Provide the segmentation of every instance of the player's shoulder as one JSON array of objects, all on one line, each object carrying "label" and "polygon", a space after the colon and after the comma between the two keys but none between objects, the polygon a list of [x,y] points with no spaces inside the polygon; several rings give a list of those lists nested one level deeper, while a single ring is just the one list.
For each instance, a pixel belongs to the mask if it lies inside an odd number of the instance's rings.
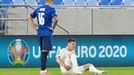
[{"label": "player's shoulder", "polygon": [[50,6],[48,7],[52,10],[50,11],[55,11],[55,8],[53,6]]},{"label": "player's shoulder", "polygon": [[62,48],[61,50],[66,50],[66,48]]},{"label": "player's shoulder", "polygon": [[55,11],[56,10],[53,6],[52,9],[53,10]]},{"label": "player's shoulder", "polygon": [[45,5],[46,6],[41,6],[37,8],[36,9],[36,10],[45,9],[47,8],[51,10],[55,10],[55,8],[51,6]]},{"label": "player's shoulder", "polygon": [[52,6],[47,5],[43,6],[43,7],[51,9],[56,9]]},{"label": "player's shoulder", "polygon": [[61,50],[60,48],[60,53],[66,52],[66,48],[62,48]]},{"label": "player's shoulder", "polygon": [[45,11],[55,12],[55,8],[52,6],[47,5],[43,6],[48,10]]},{"label": "player's shoulder", "polygon": [[51,9],[55,10],[56,9],[52,6],[51,5]]},{"label": "player's shoulder", "polygon": [[45,6],[41,6],[36,9],[38,10],[43,10],[44,9],[45,11]]},{"label": "player's shoulder", "polygon": [[66,48],[62,48],[61,50],[60,48],[60,51],[64,51],[65,49]]},{"label": "player's shoulder", "polygon": [[43,6],[36,8],[35,11],[40,11],[40,7],[41,9],[42,7]]}]

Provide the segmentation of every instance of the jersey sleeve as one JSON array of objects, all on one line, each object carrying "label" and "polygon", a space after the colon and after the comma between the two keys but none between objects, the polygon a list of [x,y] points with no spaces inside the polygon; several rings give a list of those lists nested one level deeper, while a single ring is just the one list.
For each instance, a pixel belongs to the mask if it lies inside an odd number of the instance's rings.
[{"label": "jersey sleeve", "polygon": [[29,15],[33,18],[35,18],[37,15],[37,9],[32,13]]},{"label": "jersey sleeve", "polygon": [[56,11],[53,7],[52,10],[52,17],[57,16]]},{"label": "jersey sleeve", "polygon": [[61,49],[58,54],[57,57],[59,56],[63,56],[64,54],[64,49]]}]

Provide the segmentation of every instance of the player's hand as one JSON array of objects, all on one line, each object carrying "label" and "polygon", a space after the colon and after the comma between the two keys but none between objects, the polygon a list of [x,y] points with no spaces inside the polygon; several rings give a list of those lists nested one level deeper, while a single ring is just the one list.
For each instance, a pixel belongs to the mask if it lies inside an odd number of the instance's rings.
[{"label": "player's hand", "polygon": [[54,29],[52,28],[49,29],[53,32],[54,32]]},{"label": "player's hand", "polygon": [[35,28],[36,31],[38,31],[38,28]]},{"label": "player's hand", "polygon": [[35,26],[34,28],[37,32],[38,29],[37,24],[34,23],[34,27]]},{"label": "player's hand", "polygon": [[71,67],[67,65],[64,66],[64,67],[67,71],[71,69]]}]

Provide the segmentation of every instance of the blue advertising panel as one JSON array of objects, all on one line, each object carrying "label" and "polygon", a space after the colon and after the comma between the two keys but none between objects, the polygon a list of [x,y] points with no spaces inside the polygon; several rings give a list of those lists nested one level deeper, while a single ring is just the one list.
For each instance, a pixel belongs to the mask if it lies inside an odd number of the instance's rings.
[{"label": "blue advertising panel", "polygon": [[[77,45],[75,50],[78,60],[79,65],[82,65],[87,63],[91,63],[95,65],[96,66],[134,66],[134,36],[126,36],[121,35],[119,36],[115,35],[103,36],[105,35],[97,36],[79,35],[58,35],[53,37],[53,49],[49,54],[48,59],[48,63],[47,63],[49,67],[57,67],[58,65],[56,62],[56,56],[60,49],[65,48],[67,43],[68,38],[72,38],[76,39],[76,45]],[[0,68],[11,67],[40,67],[40,55],[41,55],[40,51],[40,47],[38,41],[38,37],[34,36],[1,36],[0,39]]]}]

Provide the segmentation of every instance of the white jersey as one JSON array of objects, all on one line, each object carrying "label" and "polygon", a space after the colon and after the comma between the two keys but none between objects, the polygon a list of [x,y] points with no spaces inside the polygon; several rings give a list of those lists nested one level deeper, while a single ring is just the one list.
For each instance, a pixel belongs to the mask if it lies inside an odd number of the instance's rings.
[{"label": "white jersey", "polygon": [[[77,61],[76,57],[75,50],[71,51],[67,50],[67,48],[64,48],[60,50],[57,56],[60,56],[61,60],[67,65],[72,67],[73,68],[68,71],[62,66],[60,64],[60,68],[62,72],[63,73],[73,73],[80,72],[84,71],[79,69],[82,68],[83,70],[83,67],[79,67]],[[71,58],[70,56],[71,54]]]}]

